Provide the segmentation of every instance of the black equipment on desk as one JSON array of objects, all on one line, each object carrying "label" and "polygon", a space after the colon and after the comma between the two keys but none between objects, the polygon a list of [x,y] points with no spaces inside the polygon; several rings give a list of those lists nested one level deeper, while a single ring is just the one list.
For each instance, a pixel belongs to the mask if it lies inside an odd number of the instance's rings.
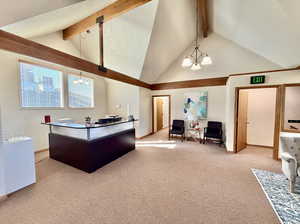
[{"label": "black equipment on desk", "polygon": [[96,124],[104,124],[116,122],[120,121],[123,119],[120,117],[111,117],[107,118],[99,119],[97,123],[96,121]]}]

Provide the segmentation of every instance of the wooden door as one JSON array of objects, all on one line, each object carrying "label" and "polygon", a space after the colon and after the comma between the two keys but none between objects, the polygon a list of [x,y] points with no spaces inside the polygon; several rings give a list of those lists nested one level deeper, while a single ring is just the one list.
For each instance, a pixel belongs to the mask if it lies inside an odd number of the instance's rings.
[{"label": "wooden door", "polygon": [[238,115],[237,122],[238,122],[237,127],[237,152],[239,152],[247,147],[247,121],[248,101],[248,92],[244,90],[240,90],[239,93],[238,111]]},{"label": "wooden door", "polygon": [[156,112],[157,120],[157,131],[161,130],[163,127],[163,99],[157,98],[156,102],[157,114]]}]

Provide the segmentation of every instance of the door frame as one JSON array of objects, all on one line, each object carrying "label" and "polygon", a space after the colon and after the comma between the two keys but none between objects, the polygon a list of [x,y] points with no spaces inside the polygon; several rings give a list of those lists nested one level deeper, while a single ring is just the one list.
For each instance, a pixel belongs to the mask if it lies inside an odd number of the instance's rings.
[{"label": "door frame", "polygon": [[250,89],[269,88],[276,88],[276,96],[275,117],[274,135],[273,140],[273,159],[275,160],[279,160],[279,154],[278,156],[279,150],[279,139],[281,127],[281,121],[282,101],[282,85],[265,85],[261,86],[256,86],[236,87],[235,90],[235,107],[234,112],[235,110],[234,117],[234,153],[238,153],[237,148],[237,142],[238,116],[239,95],[239,91],[242,90]]},{"label": "door frame", "polygon": [[[239,153],[240,152],[247,147],[247,136],[248,130],[246,125],[246,141],[245,143],[246,147],[240,150],[238,150],[238,136],[239,138],[238,132],[239,126],[239,122],[238,113],[237,114],[236,119],[236,148],[235,146],[236,150],[236,153]],[[240,112],[239,111],[239,109],[240,103],[239,105],[240,99],[240,89],[237,94],[238,94],[237,112]],[[247,93],[247,108],[248,106],[248,101],[249,95],[247,91]],[[247,119],[246,123],[248,123],[248,110],[247,112],[247,116],[246,120]]]},{"label": "door frame", "polygon": [[167,120],[169,120],[168,124],[169,122],[169,127],[168,127],[170,131],[171,119],[171,95],[152,95],[152,134],[156,133],[154,131],[154,99],[157,97],[168,97],[169,107],[169,119]]}]

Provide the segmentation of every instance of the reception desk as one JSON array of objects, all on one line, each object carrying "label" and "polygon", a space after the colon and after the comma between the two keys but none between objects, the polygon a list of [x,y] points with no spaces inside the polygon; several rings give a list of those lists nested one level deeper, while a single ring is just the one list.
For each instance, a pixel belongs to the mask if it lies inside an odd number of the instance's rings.
[{"label": "reception desk", "polygon": [[50,127],[49,140],[49,150],[50,158],[72,166],[86,172],[91,173],[103,166],[131,151],[135,149],[135,134],[134,121],[121,120],[123,121],[105,124],[95,124],[89,125],[65,123],[46,123]]}]

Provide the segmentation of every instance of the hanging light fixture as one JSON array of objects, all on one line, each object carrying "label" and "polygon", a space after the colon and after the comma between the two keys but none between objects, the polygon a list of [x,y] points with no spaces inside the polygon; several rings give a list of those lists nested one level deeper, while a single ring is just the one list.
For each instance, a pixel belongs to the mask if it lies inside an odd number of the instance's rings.
[{"label": "hanging light fixture", "polygon": [[182,67],[186,68],[192,66],[193,64],[192,58],[188,57],[184,58],[184,59],[182,63]]},{"label": "hanging light fixture", "polygon": [[[82,72],[80,71],[79,79],[74,80],[73,82],[75,85],[78,84],[82,84],[89,85],[89,81],[83,79],[85,78],[82,78]],[[80,32],[79,36],[79,40],[81,41],[79,43],[80,47],[79,45],[80,49],[80,58],[82,58],[82,35]]]},{"label": "hanging light fixture", "polygon": [[182,63],[182,67],[186,68],[190,68],[193,71],[197,71],[201,69],[201,65],[206,66],[206,65],[210,65],[212,64],[212,60],[208,55],[208,54],[201,51],[200,51],[199,47],[199,43],[198,39],[199,35],[199,1],[196,0],[197,4],[196,11],[196,44],[194,49],[192,53],[188,56],[183,59]]},{"label": "hanging light fixture", "polygon": [[201,64],[204,65],[211,65],[212,63],[212,59],[206,54],[203,58]]}]

